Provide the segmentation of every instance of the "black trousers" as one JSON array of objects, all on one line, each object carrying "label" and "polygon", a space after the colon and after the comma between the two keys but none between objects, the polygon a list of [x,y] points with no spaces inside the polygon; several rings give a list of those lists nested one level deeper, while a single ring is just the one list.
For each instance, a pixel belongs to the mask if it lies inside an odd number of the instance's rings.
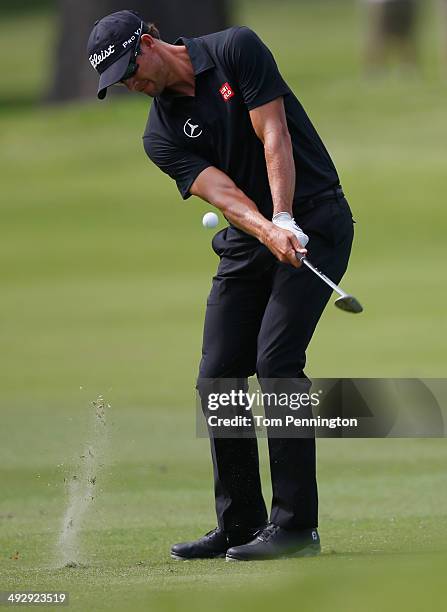
[{"label": "black trousers", "polygon": [[[298,269],[288,264],[281,264],[259,241],[232,227],[228,227],[214,236],[213,248],[220,257],[220,262],[207,303],[202,354],[197,385],[203,404],[205,391],[201,387],[201,379],[224,378],[238,378],[243,380],[255,374],[260,378],[303,379],[307,348],[319,319],[331,295],[331,289],[304,266]],[[214,474],[216,509],[219,527],[229,532],[259,526],[268,519],[261,488],[256,437],[234,438],[218,438],[210,436]],[[273,495],[270,520],[286,529],[295,530],[318,527],[318,500],[316,476],[315,438],[276,438],[269,436],[269,454]],[[295,220],[309,236],[308,253],[310,260],[338,284],[348,265],[353,237],[353,219],[348,203],[340,190],[334,190],[332,194],[323,198],[304,202],[295,213]]]}]

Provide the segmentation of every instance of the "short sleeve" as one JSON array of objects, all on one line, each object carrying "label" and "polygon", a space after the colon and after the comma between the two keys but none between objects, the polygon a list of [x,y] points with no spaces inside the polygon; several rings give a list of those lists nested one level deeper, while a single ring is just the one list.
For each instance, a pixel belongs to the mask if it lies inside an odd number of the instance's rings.
[{"label": "short sleeve", "polygon": [[290,93],[290,89],[282,78],[274,58],[271,52],[254,31],[244,26],[237,29],[228,46],[228,61],[237,81],[245,103],[250,111],[279,97]]},{"label": "short sleeve", "polygon": [[179,192],[184,200],[188,199],[191,195],[189,190],[197,177],[203,170],[212,165],[211,163],[190,152],[179,148],[160,136],[153,135],[143,137],[143,142],[146,153],[151,160],[164,172],[176,181]]}]

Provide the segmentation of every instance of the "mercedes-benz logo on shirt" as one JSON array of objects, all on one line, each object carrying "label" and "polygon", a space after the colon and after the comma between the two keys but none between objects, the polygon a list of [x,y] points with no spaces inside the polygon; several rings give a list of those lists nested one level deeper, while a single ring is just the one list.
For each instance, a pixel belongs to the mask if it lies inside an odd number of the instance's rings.
[{"label": "mercedes-benz logo on shirt", "polygon": [[191,138],[196,138],[200,136],[203,132],[204,131],[200,128],[198,124],[193,124],[191,118],[189,118],[186,122],[184,126],[184,131],[185,135]]}]

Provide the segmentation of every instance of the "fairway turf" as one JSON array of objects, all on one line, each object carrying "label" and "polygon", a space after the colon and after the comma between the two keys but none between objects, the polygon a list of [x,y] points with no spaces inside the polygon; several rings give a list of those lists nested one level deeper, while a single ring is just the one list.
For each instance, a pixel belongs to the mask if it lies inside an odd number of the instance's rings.
[{"label": "fairway turf", "polygon": [[[177,562],[169,558],[169,544],[201,535],[215,525],[208,441],[195,439],[194,384],[199,357],[205,300],[217,262],[200,219],[211,208],[194,198],[183,204],[173,183],[146,160],[140,139],[147,114],[147,100],[135,98],[46,109],[32,108],[31,101],[44,80],[39,72],[51,30],[48,18],[6,19],[0,27],[0,48],[15,49],[15,62],[0,87],[5,88],[26,58],[24,48],[13,44],[16,30],[33,27],[37,50],[17,94],[20,105],[5,104],[0,112],[2,239],[0,243],[2,295],[0,305],[3,350],[0,372],[0,589],[62,589],[71,592],[71,610],[208,610],[297,608],[322,611],[442,610],[446,561],[447,447],[445,440],[320,440],[318,446],[322,556],[312,559],[243,564],[219,561]],[[364,314],[352,318],[329,305],[308,353],[309,376],[445,376],[446,287],[444,277],[447,174],[445,103],[447,87],[438,77],[432,21],[427,24],[422,77],[363,80],[360,67],[358,16],[351,3],[243,3],[238,22],[253,27],[273,49],[282,72],[310,113],[334,157],[357,222],[353,261],[341,285],[365,306]],[[81,537],[84,567],[59,569],[56,546],[66,501],[63,479],[73,469],[88,440],[91,403],[101,393],[111,404],[109,454],[97,483],[98,493]],[[260,441],[266,498],[270,502],[265,440]],[[0,99],[12,99],[0,88]]]}]

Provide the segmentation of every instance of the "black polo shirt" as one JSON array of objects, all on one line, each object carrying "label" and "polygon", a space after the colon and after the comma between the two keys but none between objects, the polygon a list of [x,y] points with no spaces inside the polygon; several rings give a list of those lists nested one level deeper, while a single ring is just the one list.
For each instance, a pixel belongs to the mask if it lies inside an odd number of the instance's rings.
[{"label": "black polo shirt", "polygon": [[295,204],[338,183],[337,171],[324,145],[299,101],[282,78],[271,52],[254,32],[246,27],[235,27],[198,38],[180,38],[173,44],[186,45],[195,73],[195,96],[174,96],[164,92],[153,100],[143,140],[146,153],[157,166],[175,180],[183,199],[190,197],[189,189],[199,174],[207,167],[214,166],[226,173],[235,183],[257,206],[267,218],[271,218],[273,208],[263,146],[250,123],[249,111],[283,95],[288,127],[292,141],[296,172]]}]

